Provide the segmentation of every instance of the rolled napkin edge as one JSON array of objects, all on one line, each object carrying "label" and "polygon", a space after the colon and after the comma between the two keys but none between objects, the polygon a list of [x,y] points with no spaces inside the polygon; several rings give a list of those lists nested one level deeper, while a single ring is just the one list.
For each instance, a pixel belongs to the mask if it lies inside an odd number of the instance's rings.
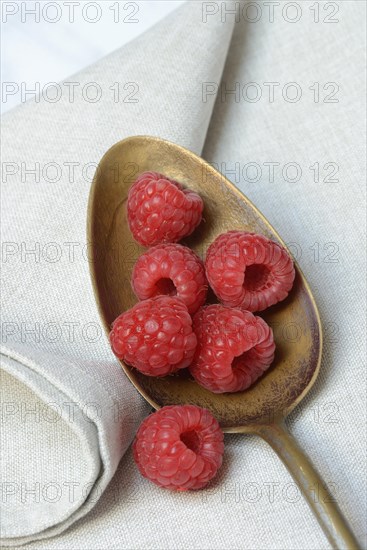
[{"label": "rolled napkin edge", "polygon": [[[0,546],[17,546],[56,535],[62,532],[79,519],[86,515],[96,504],[116,471],[119,461],[130,445],[140,418],[136,418],[129,427],[129,432],[122,441],[120,436],[121,420],[121,411],[116,406],[116,402],[104,387],[88,376],[85,371],[79,368],[77,362],[68,358],[51,355],[38,349],[29,349],[22,345],[12,345],[12,349],[4,345],[0,346],[1,370],[8,373],[31,390],[42,402],[51,397],[53,403],[72,403],[76,405],[71,423],[66,416],[63,419],[83,443],[86,452],[84,454],[86,461],[94,455],[94,468],[92,458],[89,462],[90,474],[90,488],[84,498],[77,499],[66,511],[63,518],[56,519],[55,523],[38,527],[33,533],[22,533],[11,535],[5,532],[0,541]],[[54,365],[53,374],[71,373],[76,369],[79,378],[82,373],[83,383],[78,382],[83,388],[83,399],[75,386],[69,381],[67,386],[60,383],[60,376],[50,376],[50,362]],[[93,419],[93,412],[84,409],[88,397],[93,397],[89,404],[94,403],[102,414]],[[42,370],[42,364],[45,360],[48,364],[47,375]],[[95,362],[90,368],[101,368],[100,362]],[[94,392],[86,391],[89,382]],[[37,352],[37,360],[30,358]],[[123,414],[129,414],[128,406]],[[89,422],[84,418],[89,415]]]}]

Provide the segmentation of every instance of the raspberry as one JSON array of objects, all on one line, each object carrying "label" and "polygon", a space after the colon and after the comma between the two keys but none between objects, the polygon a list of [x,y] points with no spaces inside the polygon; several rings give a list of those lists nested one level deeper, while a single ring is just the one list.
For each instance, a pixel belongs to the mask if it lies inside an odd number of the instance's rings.
[{"label": "raspberry", "polygon": [[225,305],[233,307],[239,307],[249,311],[261,311],[274,304],[286,298],[292,287],[295,275],[294,265],[292,260],[284,248],[262,235],[240,231],[230,231],[219,236],[208,249],[205,263],[206,273],[209,283],[219,300]]},{"label": "raspberry", "polygon": [[139,428],[133,446],[133,455],[136,463],[142,475],[158,485],[169,489],[178,490],[199,489],[205,486],[216,474],[221,465],[224,447],[223,442],[223,434],[217,421],[208,410],[192,405],[166,406],[146,418]]},{"label": "raspberry", "polygon": [[132,286],[135,293],[141,301],[159,295],[172,295],[182,299],[191,314],[196,312],[205,301],[208,287],[203,264],[199,257],[190,249],[178,244],[161,244],[150,249],[138,259],[134,267],[132,277]]},{"label": "raspberry", "polygon": [[163,175],[153,172],[143,172],[129,190],[127,207],[128,223],[135,240],[144,246],[150,246],[166,242],[175,242],[192,233],[199,224],[201,220],[203,208],[203,202],[199,195],[192,191],[184,188],[181,184]]},{"label": "raspberry", "polygon": [[272,331],[265,321],[249,312],[230,308],[216,304],[201,308],[194,317],[193,327],[198,340],[198,344],[193,362],[190,367],[191,374],[199,384],[215,393],[233,392],[242,391],[251,386],[267,369],[273,361],[275,348]]},{"label": "raspberry", "polygon": [[186,367],[191,363],[196,348],[197,340],[192,328],[192,320],[186,306],[178,297],[161,296],[137,303],[133,308],[122,314],[114,321],[110,335],[110,341],[113,351],[117,357],[146,375],[153,376],[164,376]]}]

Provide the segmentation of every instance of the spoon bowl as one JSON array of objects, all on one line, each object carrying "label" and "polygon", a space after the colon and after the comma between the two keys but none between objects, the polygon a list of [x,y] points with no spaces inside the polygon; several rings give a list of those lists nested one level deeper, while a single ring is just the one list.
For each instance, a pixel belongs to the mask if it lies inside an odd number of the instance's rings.
[{"label": "spoon bowl", "polygon": [[[278,234],[249,200],[218,172],[194,154],[176,145],[155,138],[135,137],[120,142],[110,149],[101,161],[92,187],[89,211],[89,241],[92,245],[94,258],[99,260],[92,263],[92,276],[101,315],[106,331],[110,331],[111,324],[118,315],[133,306],[137,301],[130,284],[133,265],[145,249],[133,240],[127,223],[126,200],[130,185],[139,174],[145,171],[156,171],[175,179],[199,193],[205,204],[202,223],[190,237],[183,242],[203,257],[208,246],[220,234],[233,229],[239,229],[261,233],[285,246]],[[321,323],[316,305],[307,283],[300,270],[296,266],[296,279],[289,297],[261,315],[273,329],[277,348],[275,360],[271,368],[256,384],[244,392],[228,394],[215,394],[203,388],[183,372],[162,378],[148,377],[121,362],[122,367],[129,378],[150,404],[156,409],[165,405],[189,403],[205,407],[213,413],[225,431],[252,431],[252,424],[259,424],[286,415],[302,398],[313,384],[320,366],[322,342]]]},{"label": "spoon bowl", "polygon": [[[309,461],[285,429],[282,420],[301,400],[311,388],[320,369],[322,346],[322,330],[317,306],[303,274],[297,265],[294,285],[287,299],[260,314],[273,329],[276,346],[275,360],[269,370],[249,389],[239,393],[215,394],[201,387],[185,372],[161,378],[148,377],[121,362],[126,375],[142,395],[155,409],[172,404],[193,404],[206,408],[212,412],[225,432],[239,432],[256,433],[265,439],[279,455],[303,491],[329,540],[335,548],[358,548],[357,542],[327,489]],[[100,161],[91,189],[88,210],[88,243],[92,246],[91,277],[100,314],[107,334],[116,317],[137,302],[131,287],[131,274],[135,262],[145,249],[134,241],[128,227],[126,203],[129,188],[138,175],[146,171],[159,172],[182,183],[199,194],[205,205],[202,222],[192,235],[182,242],[204,257],[206,250],[218,235],[229,230],[238,229],[260,233],[286,247],[281,238],[255,206],[227,179],[197,155],[177,145],[154,137],[138,136],[123,140],[112,147]],[[317,484],[321,497],[317,503],[313,497],[312,484]]]}]

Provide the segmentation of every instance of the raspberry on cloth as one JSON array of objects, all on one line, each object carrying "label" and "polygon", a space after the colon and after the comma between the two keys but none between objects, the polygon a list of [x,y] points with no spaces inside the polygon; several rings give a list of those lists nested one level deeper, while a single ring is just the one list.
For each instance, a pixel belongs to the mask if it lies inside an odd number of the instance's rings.
[{"label": "raspberry on cloth", "polygon": [[186,305],[190,314],[194,313],[204,304],[207,294],[208,286],[203,263],[199,257],[190,248],[177,244],[161,244],[150,249],[139,257],[134,267],[132,275],[132,287],[140,301],[160,295],[177,295]]},{"label": "raspberry on cloth", "polygon": [[128,221],[130,229],[135,240],[144,246],[151,246],[166,242],[176,242],[191,234],[201,221],[204,204],[201,198],[197,193],[186,188],[178,182],[156,172],[143,172],[129,189],[127,208]]},{"label": "raspberry on cloth", "polygon": [[272,330],[265,321],[249,312],[214,304],[202,307],[194,317],[193,327],[198,340],[195,356],[190,368],[191,374],[199,384],[214,393],[219,393],[243,391],[248,388],[266,371],[273,361],[275,348]]},{"label": "raspberry on cloth", "polygon": [[185,405],[181,406],[166,406],[146,418],[139,427],[133,446],[133,453],[135,461],[142,475],[158,485],[170,489],[184,491],[190,489],[199,489],[204,487],[216,474],[222,463],[224,447],[223,440],[223,433],[216,419],[208,410],[192,405]]},{"label": "raspberry on cloth", "polygon": [[218,298],[224,305],[232,307],[239,307],[249,311],[261,311],[285,299],[292,287],[295,276],[295,271],[292,259],[283,247],[262,235],[242,231],[234,230],[218,236],[208,249],[205,264],[206,274],[210,285]]},{"label": "raspberry on cloth", "polygon": [[192,360],[198,340],[192,330],[192,319],[184,303],[178,297],[161,296],[137,303],[134,307],[120,315],[113,323],[110,335],[110,341],[113,351],[117,357],[146,375],[153,376],[164,376],[189,366]]}]

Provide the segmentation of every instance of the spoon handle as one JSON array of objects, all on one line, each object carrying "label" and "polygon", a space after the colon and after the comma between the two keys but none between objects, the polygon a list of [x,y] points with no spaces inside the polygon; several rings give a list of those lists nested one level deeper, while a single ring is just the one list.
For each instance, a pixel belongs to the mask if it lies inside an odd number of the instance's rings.
[{"label": "spoon handle", "polygon": [[257,432],[273,449],[278,455],[294,478],[320,524],[332,547],[338,550],[360,550],[360,547],[347,522],[337,505],[335,497],[333,497],[306,455],[301,450],[293,436],[288,433],[284,424],[276,424],[260,427]]}]

